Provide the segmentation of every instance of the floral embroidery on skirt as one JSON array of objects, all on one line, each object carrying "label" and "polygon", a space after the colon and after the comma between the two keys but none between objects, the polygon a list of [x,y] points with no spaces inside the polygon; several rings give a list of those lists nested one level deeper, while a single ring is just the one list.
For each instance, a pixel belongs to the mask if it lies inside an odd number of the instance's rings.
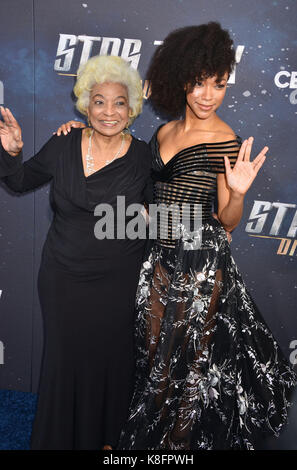
[{"label": "floral embroidery on skirt", "polygon": [[136,301],[136,383],[127,423],[122,433],[119,445],[119,449],[253,449],[256,437],[264,433],[270,433],[277,436],[287,419],[290,391],[297,383],[297,376],[287,361],[249,293],[231,254],[225,232],[220,224],[214,219],[202,225],[202,243],[200,249],[189,249],[189,241],[184,237],[177,241],[175,248],[166,248],[157,242],[153,243],[148,255],[142,266]]}]

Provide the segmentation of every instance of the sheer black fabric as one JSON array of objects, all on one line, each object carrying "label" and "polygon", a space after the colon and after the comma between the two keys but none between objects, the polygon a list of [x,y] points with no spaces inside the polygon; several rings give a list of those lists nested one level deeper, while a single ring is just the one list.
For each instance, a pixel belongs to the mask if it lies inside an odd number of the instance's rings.
[{"label": "sheer black fabric", "polygon": [[[156,132],[151,141],[153,156],[153,175],[155,182],[155,202],[167,204],[189,202],[202,206],[202,231],[190,235],[178,219],[175,228],[173,223],[167,239],[161,237],[163,227],[159,227],[158,238],[152,242],[142,266],[136,299],[136,356],[137,360],[136,383],[128,421],[121,435],[119,449],[253,449],[258,433],[271,433],[277,436],[286,421],[289,404],[289,391],[297,384],[297,376],[287,361],[249,293],[231,254],[226,234],[220,223],[211,216],[211,207],[216,194],[216,174],[224,171],[224,155],[230,156],[232,168],[235,163],[240,145],[240,137],[231,141],[213,144],[200,144],[183,150],[176,155],[165,166],[160,157]],[[175,240],[172,234],[179,224],[181,229],[179,238]]]},{"label": "sheer black fabric", "polygon": [[177,228],[177,224],[182,220],[188,220],[190,229],[195,218],[201,217],[201,222],[205,222],[212,219],[211,211],[213,200],[216,195],[216,179],[217,173],[224,173],[224,161],[222,156],[227,154],[230,160],[231,168],[234,166],[240,146],[240,137],[237,136],[236,140],[220,143],[201,144],[189,147],[179,152],[165,165],[163,163],[158,151],[158,144],[157,139],[152,141],[152,146],[158,163],[162,170],[157,169],[153,169],[152,173],[152,177],[155,181],[154,192],[154,202],[159,205],[163,204],[173,209],[168,212],[168,224],[165,217],[159,217],[158,230],[158,238],[160,243],[164,246],[174,248]]}]

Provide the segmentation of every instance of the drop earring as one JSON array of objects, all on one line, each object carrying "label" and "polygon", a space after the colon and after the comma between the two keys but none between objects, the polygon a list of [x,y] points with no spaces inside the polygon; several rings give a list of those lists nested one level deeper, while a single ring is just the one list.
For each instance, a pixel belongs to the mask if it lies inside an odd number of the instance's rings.
[{"label": "drop earring", "polygon": [[[125,128],[124,128],[123,132],[127,134],[128,132],[128,134],[130,133],[129,124],[129,120],[131,119],[129,119],[126,124]],[[129,118],[132,118],[133,114],[133,112],[129,111],[129,115],[128,113]]]},{"label": "drop earring", "polygon": [[94,130],[93,129],[90,120],[89,122],[89,117],[87,117],[88,126],[86,130],[86,133],[87,137],[90,137],[92,134]]},{"label": "drop earring", "polygon": [[123,129],[121,133],[123,134],[121,135],[129,134],[130,132],[128,125],[128,123],[127,123],[124,129]]},{"label": "drop earring", "polygon": [[[129,134],[130,132],[129,126],[129,122],[128,120],[125,126],[125,127],[122,132],[125,134]],[[129,117],[131,117],[130,113],[129,112]]]}]

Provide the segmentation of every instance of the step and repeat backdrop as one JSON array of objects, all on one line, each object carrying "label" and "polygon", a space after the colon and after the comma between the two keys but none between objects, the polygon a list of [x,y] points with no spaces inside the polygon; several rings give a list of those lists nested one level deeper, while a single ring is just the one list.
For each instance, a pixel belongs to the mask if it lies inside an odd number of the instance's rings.
[{"label": "step and repeat backdrop", "polygon": [[[101,54],[119,55],[129,61],[132,67],[138,69],[143,80],[145,104],[143,113],[134,123],[131,130],[138,137],[148,141],[156,128],[164,121],[150,110],[147,100],[146,70],[153,52],[169,32],[179,27],[217,20],[232,33],[236,50],[236,68],[230,78],[226,98],[218,114],[244,139],[252,135],[255,139],[254,155],[265,145],[270,146],[269,155],[246,197],[244,213],[240,224],[233,233],[232,252],[249,290],[291,364],[297,363],[297,291],[296,268],[297,244],[296,153],[297,85],[296,32],[297,4],[295,0],[249,0],[125,0],[63,0],[0,0],[0,104],[10,108],[22,127],[25,160],[39,150],[61,123],[74,119],[83,120],[75,110],[72,91],[78,66],[94,55]],[[52,216],[49,200],[50,185],[22,195],[15,195],[0,182],[0,388],[37,392],[43,341],[43,328],[36,283],[42,248]]]}]

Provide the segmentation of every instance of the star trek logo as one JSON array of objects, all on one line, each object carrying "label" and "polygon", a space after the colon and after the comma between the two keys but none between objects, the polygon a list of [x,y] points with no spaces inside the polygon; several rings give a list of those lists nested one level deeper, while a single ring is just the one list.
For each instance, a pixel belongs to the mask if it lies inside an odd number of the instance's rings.
[{"label": "star trek logo", "polygon": [[[77,69],[86,62],[91,57],[95,55],[115,55],[121,57],[130,63],[133,68],[137,69],[141,56],[142,41],[139,39],[129,39],[125,38],[93,36],[66,34],[60,34],[54,66],[54,70],[58,72],[59,75],[76,76]],[[236,47],[235,56],[236,64],[238,64],[241,60],[245,46],[241,45]],[[144,98],[148,98],[150,93],[147,80],[144,83]],[[235,67],[229,78],[228,84],[235,84],[235,79],[236,69]],[[156,40],[152,43],[156,47],[162,44],[163,41]]]},{"label": "star trek logo", "polygon": [[54,66],[54,70],[61,74],[76,76],[76,70],[88,60],[91,56],[98,55],[113,55],[121,57],[130,63],[133,68],[137,69],[140,58],[140,51],[142,43],[140,39],[122,39],[114,37],[99,37],[82,35],[60,34],[55,63]]},{"label": "star trek logo", "polygon": [[[252,237],[276,239],[275,240],[280,240],[277,252],[278,255],[285,255],[294,256],[297,251],[297,241],[296,237],[297,231],[297,215],[296,204],[288,203],[261,201],[255,200],[254,205],[251,211],[248,222],[245,229]],[[264,230],[264,234],[267,229],[269,229],[268,235],[260,235]],[[281,232],[286,234],[280,237]]]}]

